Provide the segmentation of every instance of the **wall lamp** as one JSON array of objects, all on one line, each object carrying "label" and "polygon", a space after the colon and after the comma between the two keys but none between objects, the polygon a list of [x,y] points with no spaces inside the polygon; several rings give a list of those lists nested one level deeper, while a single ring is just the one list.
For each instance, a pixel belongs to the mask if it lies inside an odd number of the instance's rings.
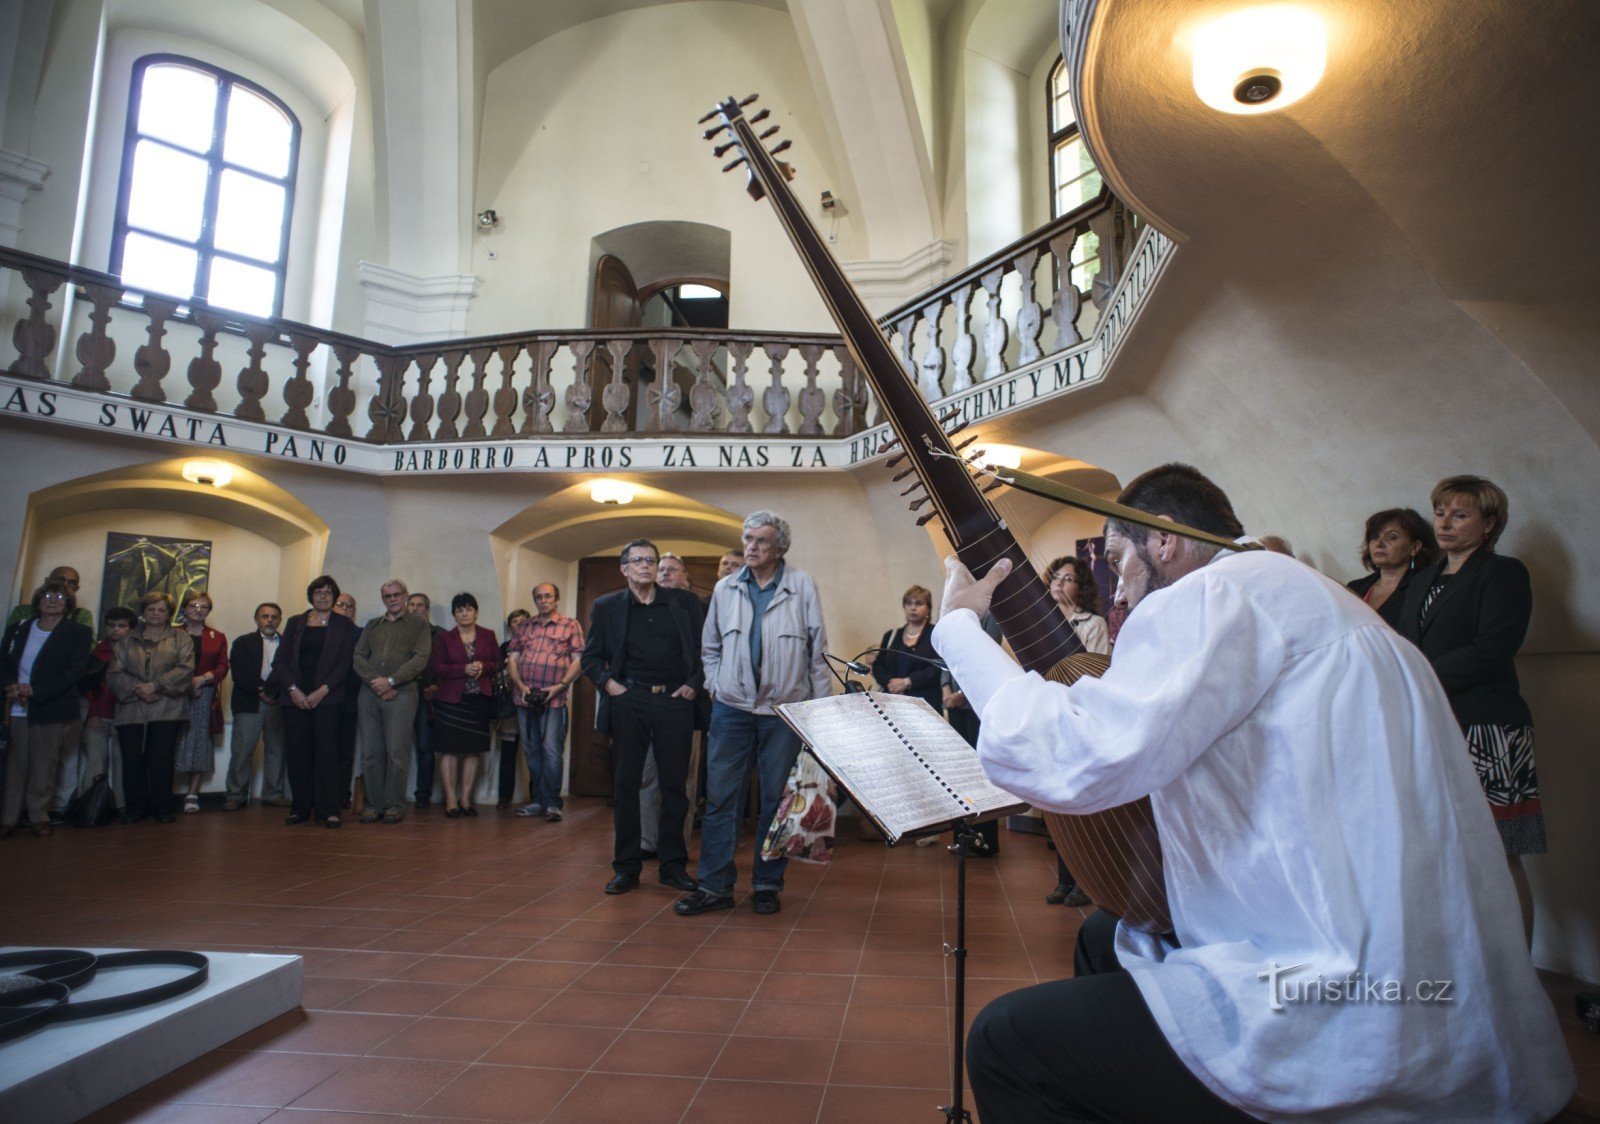
[{"label": "wall lamp", "polygon": [[599,479],[591,482],[590,495],[594,502],[605,505],[623,505],[631,503],[635,497],[636,491],[632,485],[620,481],[605,479]]},{"label": "wall lamp", "polygon": [[476,223],[480,233],[487,233],[499,225],[500,219],[495,209],[486,209],[476,214]]},{"label": "wall lamp", "polygon": [[183,478],[193,483],[218,488],[226,487],[232,480],[234,473],[234,467],[226,462],[214,460],[192,460],[184,463],[181,470]]}]

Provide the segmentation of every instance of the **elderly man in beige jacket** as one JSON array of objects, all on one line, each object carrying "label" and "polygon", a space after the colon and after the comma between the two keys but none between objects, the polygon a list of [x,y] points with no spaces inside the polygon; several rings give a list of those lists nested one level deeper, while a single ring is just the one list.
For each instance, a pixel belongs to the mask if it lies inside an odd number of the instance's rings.
[{"label": "elderly man in beige jacket", "polygon": [[752,907],[757,914],[779,913],[787,859],[762,859],[761,848],[787,778],[800,751],[800,741],[775,712],[774,705],[819,697],[830,693],[830,676],[825,659],[827,641],[817,589],[809,575],[783,562],[790,542],[789,524],[769,511],[756,511],[744,520],[743,541],[745,566],[716,585],[701,638],[706,687],[714,698],[707,750],[707,792],[698,875],[700,887],[674,905],[679,916],[692,916],[733,906],[739,810],[743,788],[753,757],[761,788],[752,876]]}]

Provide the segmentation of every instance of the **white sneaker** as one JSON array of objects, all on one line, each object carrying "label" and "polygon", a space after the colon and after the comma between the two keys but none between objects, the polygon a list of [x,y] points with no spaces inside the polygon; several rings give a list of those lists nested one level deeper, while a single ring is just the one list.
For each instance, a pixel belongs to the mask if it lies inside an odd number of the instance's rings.
[{"label": "white sneaker", "polygon": [[185,796],[183,807],[183,813],[188,814],[196,813],[200,810],[198,796],[194,794],[189,794]]}]

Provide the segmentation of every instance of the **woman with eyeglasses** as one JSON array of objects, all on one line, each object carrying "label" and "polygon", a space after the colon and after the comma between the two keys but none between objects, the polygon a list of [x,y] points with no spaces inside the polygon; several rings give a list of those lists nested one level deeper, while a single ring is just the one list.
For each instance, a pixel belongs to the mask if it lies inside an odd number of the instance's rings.
[{"label": "woman with eyeglasses", "polygon": [[273,666],[273,677],[284,699],[285,753],[292,803],[285,825],[292,826],[319,818],[327,828],[338,829],[342,825],[338,731],[341,705],[360,629],[349,619],[333,610],[340,591],[337,582],[327,574],[314,579],[306,589],[310,608],[286,622]]},{"label": "woman with eyeglasses", "polygon": [[173,627],[175,600],[163,591],[151,591],[139,599],[139,624],[117,643],[106,679],[117,702],[115,718],[123,768],[124,823],[136,823],[150,816],[158,823],[173,823],[172,802],[176,746],[186,719],[195,666],[194,642],[185,630]]},{"label": "woman with eyeglasses", "polygon": [[181,624],[195,646],[196,660],[188,709],[188,725],[178,744],[175,769],[180,776],[187,775],[188,787],[182,810],[188,815],[199,811],[199,793],[205,776],[215,769],[215,747],[213,739],[224,730],[218,687],[229,671],[228,640],[224,634],[205,624],[215,604],[207,593],[192,589],[185,594],[180,610]]},{"label": "woman with eyeglasses", "polygon": [[479,607],[473,594],[462,592],[452,598],[451,609],[457,627],[440,631],[432,648],[428,670],[439,690],[434,700],[433,751],[440,760],[439,769],[445,792],[446,817],[477,816],[472,800],[482,755],[488,748],[492,713],[493,680],[502,663],[501,649],[492,630],[477,623]]},{"label": "woman with eyeglasses", "polygon": [[75,598],[66,583],[48,580],[34,593],[31,618],[13,624],[0,643],[0,675],[11,722],[11,738],[5,764],[5,789],[0,811],[0,839],[13,835],[25,803],[33,835],[51,835],[48,812],[55,789],[58,763],[66,749],[76,746],[81,732],[78,685],[89,666],[93,645],[93,632],[71,618],[76,610]]}]

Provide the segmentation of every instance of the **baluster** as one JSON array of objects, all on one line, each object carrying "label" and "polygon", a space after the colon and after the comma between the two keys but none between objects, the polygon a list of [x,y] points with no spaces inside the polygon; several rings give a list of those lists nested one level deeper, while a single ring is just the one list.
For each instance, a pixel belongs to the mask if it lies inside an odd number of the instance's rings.
[{"label": "baluster", "polygon": [[267,420],[261,403],[270,385],[270,380],[262,365],[264,359],[267,342],[276,336],[276,327],[269,323],[247,323],[243,331],[250,343],[247,353],[248,365],[239,372],[236,384],[242,398],[235,410],[235,417],[261,422]]},{"label": "baluster", "polygon": [[460,434],[456,423],[461,411],[462,398],[457,389],[460,366],[466,357],[463,351],[444,352],[445,376],[445,391],[437,398],[437,405],[439,421],[436,434],[437,440],[451,440],[459,438]]},{"label": "baluster", "polygon": [[725,395],[729,416],[728,433],[752,433],[753,429],[750,415],[754,402],[754,391],[746,384],[747,362],[754,345],[752,341],[738,340],[728,344],[733,363],[734,384],[728,387]]},{"label": "baluster", "polygon": [[222,377],[221,363],[215,358],[218,334],[226,324],[226,317],[221,313],[208,309],[197,307],[193,310],[194,318],[201,330],[200,353],[188,364],[187,377],[192,389],[184,404],[188,408],[214,412],[218,407],[213,392],[220,384]]},{"label": "baluster", "polygon": [[1059,351],[1081,342],[1082,338],[1076,323],[1081,310],[1082,298],[1072,278],[1072,256],[1079,237],[1078,229],[1063,232],[1050,242],[1050,248],[1055,260],[1054,272],[1057,288],[1052,305],[1052,317],[1055,327],[1055,349]]},{"label": "baluster", "polygon": [[941,384],[944,364],[944,353],[941,344],[941,322],[943,305],[934,307],[926,317],[927,327],[927,348],[919,366],[921,377],[919,388],[926,402],[936,401],[944,396]]},{"label": "baluster", "polygon": [[49,298],[66,280],[63,276],[31,268],[23,268],[20,273],[31,291],[28,300],[29,316],[15,324],[13,339],[19,356],[8,368],[9,373],[40,379],[50,379],[50,374],[45,364],[45,359],[54,347],[58,331],[44,318],[52,305]]},{"label": "baluster", "polygon": [[1024,366],[1039,358],[1041,353],[1038,341],[1042,325],[1042,310],[1035,298],[1035,269],[1039,256],[1038,249],[1030,249],[1019,254],[1016,260],[1022,288],[1021,295],[1021,306],[1017,319],[1017,329],[1019,345],[1018,366]]},{"label": "baluster", "polygon": [[1121,276],[1125,247],[1123,243],[1121,218],[1124,213],[1120,203],[1114,202],[1112,206],[1091,216],[1089,220],[1089,229],[1097,237],[1097,271],[1090,283],[1091,298],[1096,307],[1103,309]]},{"label": "baluster", "polygon": [[134,365],[140,379],[131,392],[132,396],[146,401],[161,402],[167,400],[160,383],[170,369],[171,357],[161,343],[166,331],[166,320],[174,315],[178,306],[176,300],[147,296],[143,304],[150,321],[147,328],[148,342],[135,351]]},{"label": "baluster", "polygon": [[987,321],[984,331],[985,368],[982,377],[984,381],[999,377],[1005,373],[1004,352],[1007,342],[1007,326],[1002,314],[1000,288],[1006,267],[1001,266],[983,275],[979,281],[987,297]]},{"label": "baluster", "polygon": [[123,291],[120,287],[86,284],[85,289],[93,306],[90,314],[91,330],[80,336],[76,344],[75,353],[82,366],[72,380],[72,385],[99,391],[110,390],[110,384],[105,373],[116,354],[115,341],[108,336],[107,329],[112,307],[121,299]]},{"label": "baluster", "polygon": [[524,413],[521,434],[526,435],[551,433],[553,429],[550,418],[556,399],[550,379],[550,367],[558,342],[540,339],[534,344],[530,352],[532,360],[532,383],[523,398]]},{"label": "baluster", "polygon": [[956,313],[955,327],[956,333],[951,352],[952,375],[950,393],[957,393],[972,387],[972,369],[975,350],[975,340],[971,330],[971,311],[970,304],[973,293],[973,286],[967,283],[953,292],[952,297]]},{"label": "baluster", "polygon": [[627,432],[626,412],[632,396],[631,389],[624,379],[624,362],[633,345],[632,339],[615,339],[606,341],[606,347],[610,355],[611,372],[609,381],[602,390],[602,404],[607,412],[601,427],[601,432]]},{"label": "baluster", "polygon": [[280,423],[293,429],[308,430],[312,427],[306,409],[315,397],[314,387],[308,375],[311,354],[319,344],[316,338],[300,333],[291,333],[289,341],[295,352],[294,364],[295,374],[283,387],[282,397],[288,407]]},{"label": "baluster", "polygon": [[436,352],[418,354],[415,359],[418,370],[418,390],[410,401],[409,412],[412,424],[407,439],[414,442],[430,440],[429,426],[434,412],[434,401],[430,392],[431,372],[440,355]]},{"label": "baluster", "polygon": [[362,353],[359,348],[350,345],[336,344],[333,349],[337,363],[336,384],[327,394],[327,406],[331,419],[325,428],[330,436],[349,439],[355,437],[349,419],[356,406],[356,395],[350,384],[353,377],[352,366]]},{"label": "baluster", "polygon": [[773,434],[785,434],[789,432],[786,419],[791,399],[790,392],[782,385],[783,363],[790,345],[786,343],[770,343],[765,347],[769,360],[769,372],[771,383],[762,396],[762,405],[767,417],[763,432]]},{"label": "baluster", "polygon": [[920,314],[914,311],[895,325],[901,364],[907,378],[916,378],[917,369],[914,353],[914,332]]},{"label": "baluster", "polygon": [[846,347],[839,345],[832,349],[839,363],[841,386],[834,394],[833,401],[837,422],[833,436],[848,436],[862,430],[866,401],[865,385],[853,358]]},{"label": "baluster", "polygon": [[821,435],[823,431],[820,419],[826,404],[825,394],[817,384],[819,359],[824,350],[821,344],[803,344],[798,348],[805,362],[805,386],[800,390],[799,399],[801,421],[798,431],[799,435]]},{"label": "baluster", "polygon": [[516,361],[522,350],[521,343],[505,344],[498,349],[501,363],[501,387],[494,393],[493,402],[495,421],[490,437],[512,437],[516,431],[512,418],[518,403],[518,396],[513,386]]},{"label": "baluster", "polygon": [[679,429],[677,413],[682,401],[682,392],[677,383],[674,370],[677,355],[684,341],[664,338],[654,341],[653,347],[657,371],[655,383],[646,397],[658,432],[671,432]]},{"label": "baluster", "polygon": [[564,393],[564,400],[568,409],[568,415],[563,432],[582,433],[591,431],[588,415],[592,405],[592,394],[588,363],[596,341],[585,339],[573,341],[570,346],[574,359],[574,380]]},{"label": "baluster", "polygon": [[700,339],[694,341],[691,346],[696,356],[697,368],[695,380],[690,390],[691,421],[690,430],[697,432],[708,432],[716,430],[719,414],[717,387],[712,377],[713,366],[712,356],[719,342],[712,339]]},{"label": "baluster", "polygon": [[369,406],[368,416],[374,423],[367,436],[367,440],[382,443],[390,443],[403,440],[403,424],[408,413],[403,388],[405,372],[411,361],[407,355],[379,353],[374,356],[379,373],[377,390]]},{"label": "baluster", "polygon": [[469,353],[473,364],[472,385],[465,399],[467,424],[461,435],[466,439],[481,439],[488,436],[483,421],[489,406],[489,395],[485,387],[487,376],[487,364],[493,350],[489,348],[477,348]]}]

